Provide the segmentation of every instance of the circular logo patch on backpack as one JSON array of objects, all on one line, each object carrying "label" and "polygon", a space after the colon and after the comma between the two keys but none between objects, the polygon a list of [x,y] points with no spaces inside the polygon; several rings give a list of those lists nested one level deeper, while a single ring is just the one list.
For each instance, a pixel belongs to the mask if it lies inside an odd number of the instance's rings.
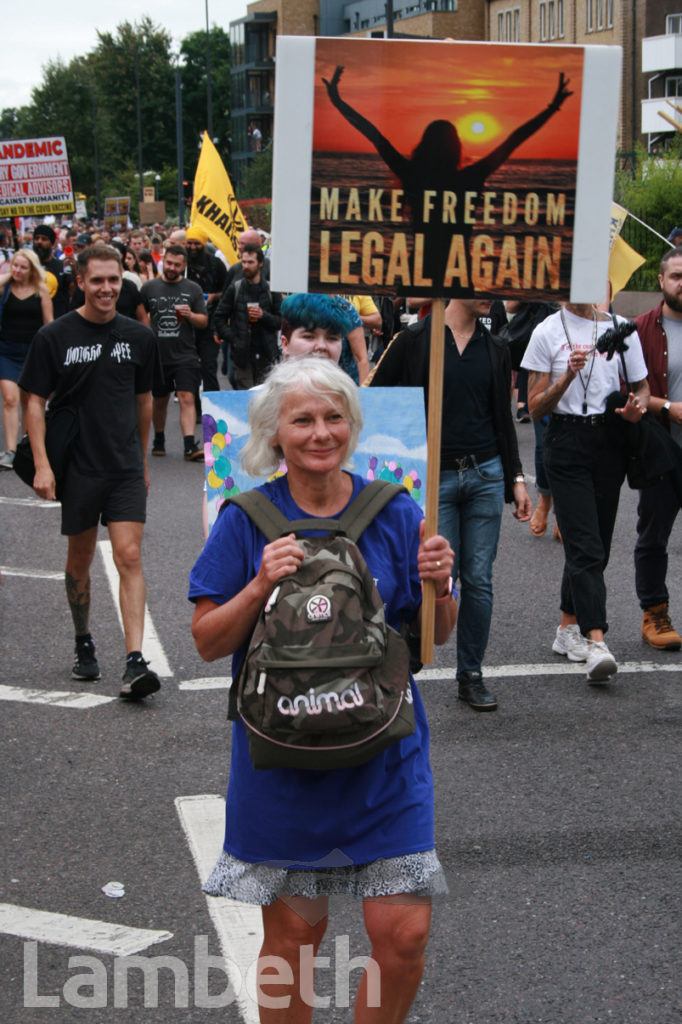
[{"label": "circular logo patch on backpack", "polygon": [[325,595],[321,594],[317,594],[310,597],[306,604],[306,617],[308,622],[316,622],[327,621],[332,618],[332,609],[330,599]]}]

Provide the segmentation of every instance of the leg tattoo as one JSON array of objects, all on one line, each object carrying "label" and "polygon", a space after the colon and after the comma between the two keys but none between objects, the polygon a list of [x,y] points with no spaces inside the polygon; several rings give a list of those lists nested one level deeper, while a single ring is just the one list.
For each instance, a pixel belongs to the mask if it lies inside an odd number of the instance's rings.
[{"label": "leg tattoo", "polygon": [[67,571],[65,575],[66,590],[75,630],[77,636],[89,633],[90,587],[90,579],[89,575],[83,580],[76,579]]}]

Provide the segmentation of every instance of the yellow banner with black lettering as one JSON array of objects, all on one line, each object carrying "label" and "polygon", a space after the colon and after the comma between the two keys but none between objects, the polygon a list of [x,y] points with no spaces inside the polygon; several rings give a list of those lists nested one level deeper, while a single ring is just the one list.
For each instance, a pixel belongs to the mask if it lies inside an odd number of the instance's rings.
[{"label": "yellow banner with black lettering", "polygon": [[204,132],[201,151],[194,182],[194,193],[191,214],[192,227],[199,227],[204,230],[208,237],[225,256],[230,264],[236,263],[239,259],[237,244],[238,237],[248,226],[237,202],[233,187],[220,157],[207,132]]}]

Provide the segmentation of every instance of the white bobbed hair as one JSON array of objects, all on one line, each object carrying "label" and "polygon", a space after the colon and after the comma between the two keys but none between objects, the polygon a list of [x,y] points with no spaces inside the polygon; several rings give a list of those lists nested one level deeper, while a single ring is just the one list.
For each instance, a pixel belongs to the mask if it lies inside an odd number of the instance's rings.
[{"label": "white bobbed hair", "polygon": [[355,449],[362,424],[362,416],[355,383],[346,373],[330,360],[317,357],[288,359],[273,368],[262,387],[254,392],[248,407],[250,435],[241,453],[240,460],[244,471],[253,477],[266,477],[278,470],[283,454],[281,449],[272,443],[278,432],[282,406],[287,395],[293,392],[300,392],[318,397],[325,396],[332,405],[341,404],[348,416],[350,427],[349,445],[344,466],[351,467],[349,460]]}]

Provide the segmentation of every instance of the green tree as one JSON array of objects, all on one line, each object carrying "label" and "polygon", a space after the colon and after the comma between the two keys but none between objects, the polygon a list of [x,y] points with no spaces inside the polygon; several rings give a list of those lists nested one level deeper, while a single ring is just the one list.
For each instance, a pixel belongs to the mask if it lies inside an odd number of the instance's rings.
[{"label": "green tree", "polygon": [[[194,176],[199,153],[201,136],[207,128],[207,102],[206,31],[197,31],[189,34],[182,40],[180,50],[184,62],[181,69],[182,91],[184,166],[185,175]],[[230,123],[230,44],[228,34],[221,28],[214,25],[209,32],[210,49],[211,97],[213,139],[217,149],[228,170]]]},{"label": "green tree", "polygon": [[269,145],[249,162],[245,177],[244,186],[239,191],[239,198],[270,198],[272,194],[272,146]]},{"label": "green tree", "polygon": [[164,163],[175,162],[175,122],[174,77],[171,58],[171,37],[165,30],[156,27],[146,15],[138,24],[124,22],[117,26],[116,34],[98,32],[99,42],[91,57],[102,117],[102,126],[112,150],[111,171],[123,168],[131,161],[137,166],[137,87],[139,81],[143,169],[161,167]]},{"label": "green tree", "polygon": [[[43,67],[43,76],[41,84],[32,90],[31,104],[18,110],[14,130],[14,137],[43,136],[64,136],[66,140],[74,190],[92,194],[95,186],[94,161],[95,89],[92,69],[88,58],[75,57],[66,65],[59,59],[50,61]],[[103,153],[103,159],[107,160],[107,154]]]},{"label": "green tree", "polygon": [[[643,147],[639,147],[636,154],[636,168],[634,174],[629,170],[617,170],[615,185],[615,201],[665,238],[674,226],[682,225],[682,137],[678,133],[672,141],[669,149],[665,155],[650,156]],[[660,260],[666,249],[667,244],[632,218],[628,217],[623,226],[622,233],[623,239],[645,258],[647,262],[630,280],[628,290],[658,290],[658,272]]]}]

